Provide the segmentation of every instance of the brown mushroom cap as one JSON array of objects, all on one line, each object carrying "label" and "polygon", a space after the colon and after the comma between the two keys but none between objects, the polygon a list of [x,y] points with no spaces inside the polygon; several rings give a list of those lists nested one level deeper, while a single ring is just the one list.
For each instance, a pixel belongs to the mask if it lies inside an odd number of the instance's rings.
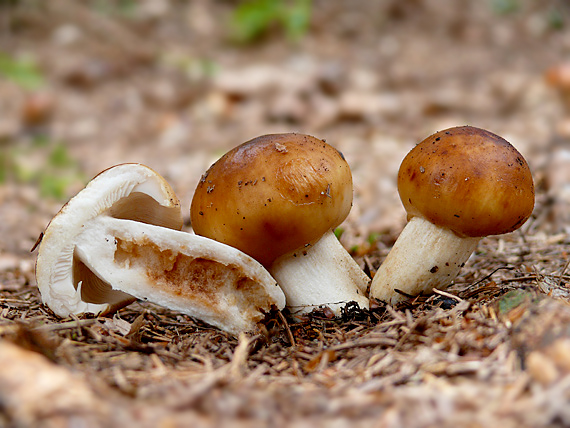
[{"label": "brown mushroom cap", "polygon": [[534,205],[534,187],[531,172],[523,156],[506,140],[486,130],[468,126],[443,130],[428,137],[411,150],[402,162],[398,176],[398,188],[400,196],[409,218],[420,216],[436,225],[450,229],[460,236],[477,237],[507,233],[519,228],[531,215]]},{"label": "brown mushroom cap", "polygon": [[232,149],[210,167],[200,180],[193,198],[191,208],[191,219],[194,232],[237,248],[268,266],[279,256],[317,241],[324,233],[340,224],[349,213],[352,202],[352,179],[350,169],[342,154],[322,140],[304,134],[275,134],[261,136]]}]

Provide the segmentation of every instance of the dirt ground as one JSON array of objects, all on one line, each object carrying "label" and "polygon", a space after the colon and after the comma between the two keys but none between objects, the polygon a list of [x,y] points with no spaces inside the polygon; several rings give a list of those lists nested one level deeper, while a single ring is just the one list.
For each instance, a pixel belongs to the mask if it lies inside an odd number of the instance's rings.
[{"label": "dirt ground", "polygon": [[[281,21],[274,22],[252,41],[237,41],[231,22],[242,1],[54,1],[0,0],[0,365],[0,426],[18,427],[119,426],[127,423],[152,427],[270,426],[395,427],[529,427],[570,425],[570,255],[570,6],[564,1],[503,0],[447,2],[433,0],[387,1],[313,0],[308,28],[295,38]],[[97,173],[122,161],[146,163],[169,181],[183,204],[186,229],[190,229],[189,205],[200,176],[225,151],[260,134],[295,131],[315,135],[343,151],[354,176],[354,204],[340,241],[372,275],[386,256],[406,221],[394,181],[401,161],[412,146],[440,129],[467,124],[483,128],[505,137],[525,156],[533,173],[537,193],[534,215],[521,229],[508,235],[484,238],[450,289],[392,307],[377,301],[368,312],[349,307],[338,320],[322,309],[301,321],[277,317],[269,322],[267,335],[233,337],[189,317],[140,301],[109,317],[80,316],[61,320],[42,304],[34,277],[34,243],[54,214]]]}]

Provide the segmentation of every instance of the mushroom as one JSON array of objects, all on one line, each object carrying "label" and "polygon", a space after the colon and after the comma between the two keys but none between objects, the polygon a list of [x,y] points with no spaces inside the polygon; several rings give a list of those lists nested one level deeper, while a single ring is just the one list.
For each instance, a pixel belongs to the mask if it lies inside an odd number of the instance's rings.
[{"label": "mushroom", "polygon": [[183,224],[179,201],[169,185],[161,176],[148,167],[138,164],[123,164],[111,168],[98,175],[80,192],[65,205],[49,224],[41,239],[36,265],[36,279],[44,302],[59,316],[82,313],[103,314],[113,312],[137,299],[144,299],[193,316],[233,334],[256,329],[256,325],[272,307],[283,308],[285,303],[284,295],[268,272],[255,260],[231,247],[180,230]]},{"label": "mushroom", "polygon": [[440,131],[425,139],[409,152],[401,164],[398,175],[398,188],[400,197],[407,212],[408,222],[387,257],[378,270],[371,284],[370,296],[391,303],[402,301],[409,297],[431,292],[435,288],[443,288],[452,283],[482,237],[507,233],[516,230],[530,217],[534,206],[534,188],[532,176],[526,161],[520,153],[504,139],[486,130],[467,126]]},{"label": "mushroom", "polygon": [[194,232],[237,248],[261,262],[277,280],[285,294],[288,306],[293,313],[306,313],[318,306],[328,305],[337,315],[349,301],[354,301],[362,308],[368,308],[368,300],[365,295],[369,279],[336,238],[333,231],[348,215],[352,202],[352,179],[350,169],[342,154],[324,141],[311,136],[291,133],[259,136],[229,151],[209,168],[198,183],[191,205],[191,221]]}]

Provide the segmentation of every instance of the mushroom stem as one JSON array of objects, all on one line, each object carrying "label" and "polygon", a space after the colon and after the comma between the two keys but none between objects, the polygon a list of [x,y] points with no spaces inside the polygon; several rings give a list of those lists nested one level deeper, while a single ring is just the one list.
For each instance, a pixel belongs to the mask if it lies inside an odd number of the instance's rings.
[{"label": "mushroom stem", "polygon": [[115,289],[189,315],[236,335],[241,332],[257,330],[257,325],[272,308],[284,308],[285,298],[276,282],[262,265],[239,250],[213,240],[188,233],[134,221],[100,216],[85,223],[84,232],[78,236],[75,248],[75,256],[96,275]]},{"label": "mushroom stem", "polygon": [[467,260],[476,248],[480,238],[460,237],[450,230],[433,224],[421,217],[413,217],[404,228],[387,257],[376,273],[371,284],[370,296],[392,304],[405,300],[410,296],[429,293],[435,288],[445,288],[451,284]]},{"label": "mushroom stem", "polygon": [[331,230],[325,233],[322,238],[311,247],[290,252],[280,257],[270,266],[269,270],[281,287],[286,297],[287,305],[293,314],[307,313],[320,306],[326,305],[338,316],[349,301],[354,301],[362,308],[369,308],[369,302],[366,296],[367,287],[370,280],[342,245]]}]

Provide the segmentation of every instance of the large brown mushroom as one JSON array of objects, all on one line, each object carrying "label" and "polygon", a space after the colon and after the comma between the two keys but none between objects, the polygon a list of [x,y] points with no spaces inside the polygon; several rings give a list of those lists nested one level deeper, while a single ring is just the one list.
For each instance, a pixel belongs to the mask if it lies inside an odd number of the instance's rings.
[{"label": "large brown mushroom", "polygon": [[371,297],[393,303],[424,293],[429,293],[434,288],[444,288],[451,284],[464,264],[475,249],[480,239],[485,236],[503,234],[516,230],[530,217],[534,206],[534,188],[532,176],[526,161],[520,153],[504,139],[486,130],[468,126],[443,130],[428,137],[411,150],[402,162],[398,175],[398,190],[408,216],[408,222],[386,259],[380,267],[371,284]]},{"label": "large brown mushroom", "polygon": [[288,307],[294,312],[308,312],[318,306],[327,305],[337,313],[350,301],[355,301],[362,307],[368,307],[368,300],[365,295],[369,280],[332,232],[348,215],[352,202],[352,176],[348,165],[341,153],[322,140],[304,134],[275,134],[261,136],[232,149],[208,169],[199,182],[192,201],[191,210],[192,227],[196,233],[236,247],[262,263],[278,281],[286,296]]}]

